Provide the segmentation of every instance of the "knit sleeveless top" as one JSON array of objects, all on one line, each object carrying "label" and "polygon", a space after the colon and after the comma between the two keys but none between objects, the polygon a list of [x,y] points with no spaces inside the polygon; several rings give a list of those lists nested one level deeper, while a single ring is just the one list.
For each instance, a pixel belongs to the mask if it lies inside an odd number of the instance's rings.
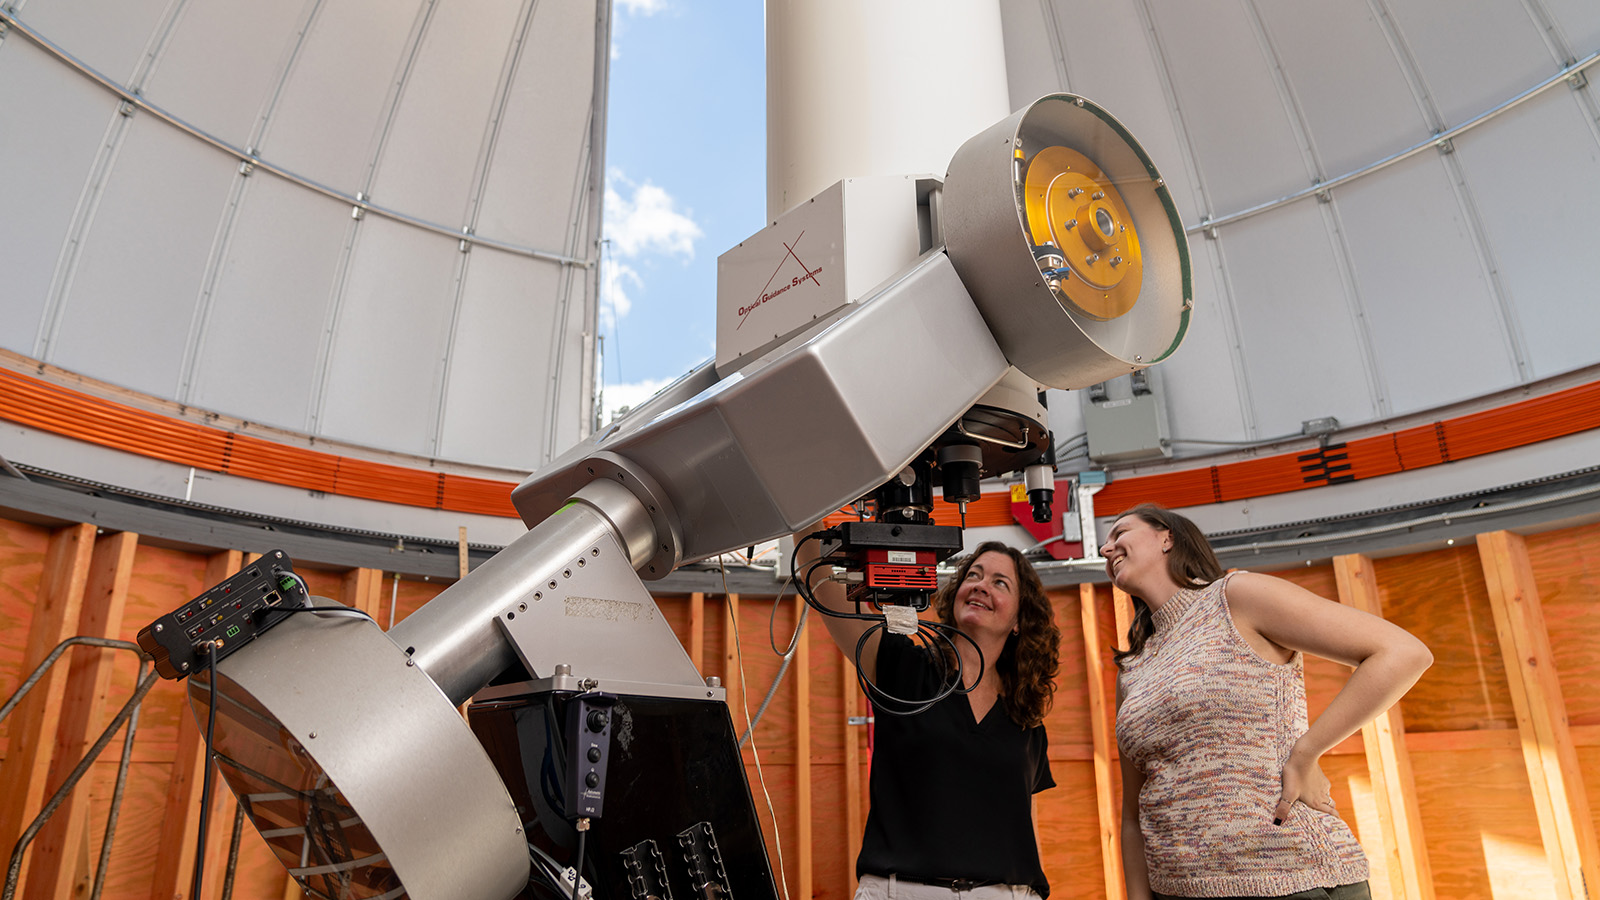
[{"label": "knit sleeveless top", "polygon": [[1120,678],[1123,700],[1116,719],[1119,750],[1146,778],[1139,796],[1139,814],[1151,887],[1156,892],[1185,897],[1278,896],[1363,881],[1369,874],[1366,858],[1348,826],[1340,819],[1297,802],[1282,826],[1273,825],[1273,814],[1281,793],[1281,771],[1294,744],[1308,727],[1301,654],[1282,665],[1264,660],[1238,633],[1225,596],[1229,575],[1203,588],[1182,590],[1153,613],[1155,631],[1137,656],[1126,659]]}]

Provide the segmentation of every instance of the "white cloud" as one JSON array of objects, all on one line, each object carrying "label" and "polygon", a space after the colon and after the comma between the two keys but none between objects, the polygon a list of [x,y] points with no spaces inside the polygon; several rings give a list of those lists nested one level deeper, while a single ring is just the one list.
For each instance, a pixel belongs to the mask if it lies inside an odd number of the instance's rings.
[{"label": "white cloud", "polygon": [[627,384],[606,384],[603,389],[601,422],[609,424],[613,419],[619,410],[635,406],[647,400],[669,384],[677,380],[677,376],[667,378],[653,379]]},{"label": "white cloud", "polygon": [[605,232],[616,253],[624,257],[634,257],[644,253],[655,253],[694,259],[694,242],[705,235],[688,213],[678,211],[675,199],[664,190],[646,181],[641,184],[632,183],[617,169],[609,173],[605,194]]},{"label": "white cloud", "polygon": [[616,5],[628,13],[649,16],[668,7],[667,0],[618,0]]},{"label": "white cloud", "polygon": [[602,330],[614,332],[618,320],[627,316],[631,309],[632,303],[627,291],[628,286],[642,286],[643,282],[634,268],[624,263],[618,262],[613,257],[603,269],[603,283],[601,287],[601,300],[599,313]]}]

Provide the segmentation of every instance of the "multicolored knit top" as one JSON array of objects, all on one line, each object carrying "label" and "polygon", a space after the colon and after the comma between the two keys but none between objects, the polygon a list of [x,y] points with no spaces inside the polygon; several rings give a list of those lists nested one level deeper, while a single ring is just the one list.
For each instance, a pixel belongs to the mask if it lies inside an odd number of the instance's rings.
[{"label": "multicolored knit top", "polygon": [[1308,727],[1301,654],[1282,665],[1263,660],[1237,631],[1226,598],[1227,576],[1203,588],[1182,590],[1153,613],[1155,631],[1139,655],[1126,659],[1120,680],[1123,699],[1116,718],[1119,749],[1146,778],[1139,796],[1140,820],[1152,890],[1183,897],[1276,896],[1367,880],[1369,864],[1351,831],[1341,819],[1297,802],[1281,827],[1272,823],[1281,788],[1281,771],[1294,744]]}]

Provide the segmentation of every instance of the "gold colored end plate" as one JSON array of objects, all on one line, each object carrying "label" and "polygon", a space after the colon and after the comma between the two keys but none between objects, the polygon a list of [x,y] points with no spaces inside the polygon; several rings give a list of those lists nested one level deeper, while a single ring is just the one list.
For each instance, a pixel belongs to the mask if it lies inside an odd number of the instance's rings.
[{"label": "gold colored end plate", "polygon": [[1040,150],[1027,164],[1024,189],[1026,221],[1040,269],[1057,295],[1085,315],[1098,320],[1114,319],[1128,312],[1137,300],[1142,282],[1142,260],[1138,237],[1129,211],[1117,189],[1093,162],[1079,152],[1059,145]]}]

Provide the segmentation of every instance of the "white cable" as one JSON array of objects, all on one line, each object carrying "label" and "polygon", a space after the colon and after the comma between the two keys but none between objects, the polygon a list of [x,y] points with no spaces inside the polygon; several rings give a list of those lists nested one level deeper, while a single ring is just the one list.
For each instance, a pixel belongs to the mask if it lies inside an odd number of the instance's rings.
[{"label": "white cable", "polygon": [[[740,695],[741,705],[748,731],[752,733],[750,745],[758,776],[773,825],[772,835],[779,862],[780,872],[780,882],[785,900],[790,900],[785,865],[782,851],[780,830],[774,807],[766,784],[757,746],[753,736],[753,729],[747,701],[748,692],[741,690]],[[742,648],[737,621],[731,603],[727,605],[732,633],[734,637],[736,658],[740,675],[740,686],[747,684],[743,665]],[[725,568],[720,565],[721,561],[719,556],[719,568],[722,573],[724,597],[728,596]]]}]

